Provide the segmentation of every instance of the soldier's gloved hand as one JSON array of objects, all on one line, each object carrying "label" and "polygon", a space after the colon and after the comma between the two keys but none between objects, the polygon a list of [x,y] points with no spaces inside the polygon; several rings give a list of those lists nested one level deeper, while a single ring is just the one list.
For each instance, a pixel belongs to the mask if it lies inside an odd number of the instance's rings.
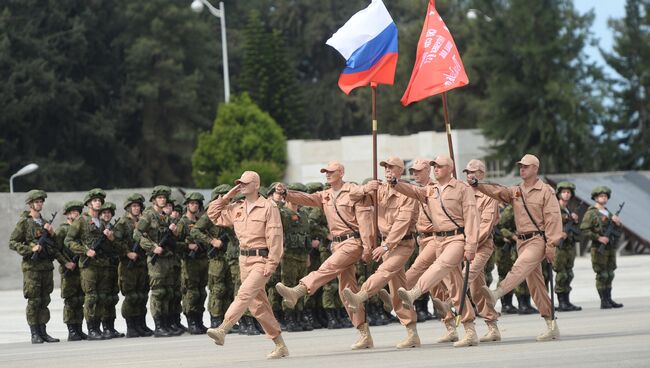
[{"label": "soldier's gloved hand", "polygon": [[212,247],[217,248],[221,248],[223,243],[222,242],[220,239],[215,239],[217,238],[213,239],[212,238],[211,243]]},{"label": "soldier's gloved hand", "polygon": [[555,247],[551,247],[547,246],[545,250],[545,257],[548,262],[552,264],[555,260],[556,251]]},{"label": "soldier's gloved hand", "polygon": [[159,255],[163,253],[164,249],[162,247],[158,246],[157,246],[153,249],[153,253],[157,254]]},{"label": "soldier's gloved hand", "polygon": [[314,248],[318,248],[320,245],[320,240],[318,239],[312,239],[311,243],[311,247]]},{"label": "soldier's gloved hand", "polygon": [[177,225],[173,223],[169,225],[169,230],[173,232],[175,232],[177,228]]},{"label": "soldier's gloved hand", "polygon": [[76,264],[73,262],[66,262],[64,266],[66,269],[70,270],[74,270],[76,268]]},{"label": "soldier's gloved hand", "polygon": [[599,242],[606,245],[607,244],[609,243],[609,238],[605,236],[600,236],[597,238],[598,242]]},{"label": "soldier's gloved hand", "polygon": [[42,246],[38,244],[36,244],[32,246],[32,249],[31,247],[33,253],[37,253],[41,251],[42,250]]},{"label": "soldier's gloved hand", "polygon": [[188,248],[192,251],[196,251],[198,248],[197,244],[188,244]]},{"label": "soldier's gloved hand", "polygon": [[92,249],[88,249],[86,253],[86,256],[90,257],[91,258],[92,258],[96,256],[96,252]]},{"label": "soldier's gloved hand", "polygon": [[135,252],[129,252],[126,254],[129,259],[134,261],[137,260],[138,256],[139,255]]}]

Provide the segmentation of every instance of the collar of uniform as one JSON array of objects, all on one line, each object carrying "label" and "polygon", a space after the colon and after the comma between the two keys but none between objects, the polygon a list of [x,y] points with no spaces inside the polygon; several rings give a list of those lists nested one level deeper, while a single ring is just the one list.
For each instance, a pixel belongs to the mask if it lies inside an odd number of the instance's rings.
[{"label": "collar of uniform", "polygon": [[[340,193],[345,192],[349,192],[353,184],[348,182],[344,182],[339,192]],[[331,187],[327,189],[326,192],[333,193],[334,191],[335,190]]]},{"label": "collar of uniform", "polygon": [[544,185],[544,183],[541,179],[537,178],[537,180],[533,186],[529,187],[528,188],[523,185],[523,181],[520,185],[520,189],[521,188],[527,193],[528,193],[533,190],[542,190]]},{"label": "collar of uniform", "polygon": [[252,204],[253,208],[256,207],[265,207],[266,202],[266,198],[262,197],[263,196],[258,196],[258,199]]},{"label": "collar of uniform", "polygon": [[446,187],[449,186],[453,188],[454,187],[455,187],[458,182],[458,181],[456,178],[452,177],[448,183],[443,186],[440,185],[439,182],[434,183],[433,186],[435,186],[442,190]]}]

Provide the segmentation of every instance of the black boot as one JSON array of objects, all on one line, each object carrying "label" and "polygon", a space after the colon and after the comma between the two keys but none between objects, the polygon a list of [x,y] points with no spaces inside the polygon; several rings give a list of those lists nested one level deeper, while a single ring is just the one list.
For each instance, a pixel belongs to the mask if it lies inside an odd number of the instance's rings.
[{"label": "black boot", "polygon": [[522,296],[517,296],[517,298],[519,306],[518,310],[518,314],[522,315],[533,314],[539,313],[539,311],[533,307],[530,303],[531,296],[529,295],[520,295]]},{"label": "black boot", "polygon": [[426,297],[421,301],[422,305],[422,309],[424,312],[426,321],[427,320],[431,320],[436,319],[436,316],[431,313],[428,309],[429,294],[426,294]]},{"label": "black boot", "polygon": [[386,316],[384,312],[383,307],[380,306],[375,304],[373,310],[374,312],[373,317],[378,320],[377,321],[378,324],[383,326],[391,323],[391,320]]},{"label": "black boot", "polygon": [[68,336],[67,341],[71,342],[72,341],[81,341],[82,339],[77,330],[75,324],[67,324],[68,332]]},{"label": "black boot", "polygon": [[296,322],[296,312],[293,310],[287,310],[285,313],[285,317],[286,331],[289,332],[298,332],[302,331],[302,327],[301,329]]},{"label": "black boot", "polygon": [[249,328],[250,328],[248,324],[248,316],[242,316],[239,322],[240,327],[239,334],[244,335],[249,335],[248,332]]},{"label": "black boot", "polygon": [[335,309],[327,308],[325,311],[327,318],[327,329],[338,329],[342,328],[335,316]]},{"label": "black boot", "polygon": [[424,322],[427,320],[426,311],[425,313],[427,299],[421,300],[423,299],[420,299],[415,301],[415,305],[417,320],[418,323]]},{"label": "black boot", "polygon": [[195,313],[192,313],[186,316],[188,323],[188,332],[193,335],[198,335],[205,334],[205,330],[202,328],[202,322],[200,326],[199,316]]},{"label": "black boot", "polygon": [[344,329],[345,328],[352,328],[353,326],[347,314],[347,313],[346,309],[342,307],[337,310],[337,314],[340,322]]},{"label": "black boot", "polygon": [[375,306],[372,304],[368,304],[366,307],[366,322],[367,322],[369,326],[379,326],[381,321],[379,319],[376,313]]},{"label": "black boot", "polygon": [[513,296],[513,292],[511,291],[503,296],[501,299],[501,314],[518,314],[518,309],[513,306],[512,302]]},{"label": "black boot", "polygon": [[73,325],[77,333],[81,338],[82,340],[86,340],[88,339],[88,335],[83,332],[82,325],[81,323],[77,323]]},{"label": "black boot", "polygon": [[176,321],[176,315],[166,315],[164,319],[165,326],[172,336],[179,336],[183,334],[184,332],[183,328],[180,327]]},{"label": "black boot", "polygon": [[210,328],[217,328],[223,321],[223,317],[221,316],[211,316],[210,319]]},{"label": "black boot", "polygon": [[320,323],[315,317],[314,315],[314,311],[311,309],[306,309],[304,312],[305,316],[308,320],[313,329],[322,329],[323,327]]},{"label": "black boot", "polygon": [[40,344],[44,343],[44,341],[40,335],[40,329],[38,325],[30,325],[31,339],[31,343],[34,344]]},{"label": "black boot", "polygon": [[280,326],[281,331],[287,331],[286,320],[286,313],[288,313],[281,310],[274,310],[273,313]]},{"label": "black boot", "polygon": [[564,296],[566,294],[562,293],[556,293],[558,302],[558,306],[556,307],[556,311],[568,311],[569,309],[568,305],[566,303]]},{"label": "black boot", "polygon": [[166,327],[166,323],[164,322],[165,318],[161,316],[159,317],[155,317],[154,315],[154,320],[155,330],[153,331],[154,335],[152,336],[157,337],[169,337],[173,335],[170,332]]},{"label": "black boot", "polygon": [[97,340],[103,340],[105,339],[100,329],[100,322],[96,320],[87,321],[88,336],[88,340],[94,341]]},{"label": "black boot", "polygon": [[129,338],[140,337],[141,335],[137,328],[136,318],[125,318],[126,323],[127,327],[126,337]]},{"label": "black boot", "polygon": [[146,324],[146,315],[142,315],[135,318],[133,319],[136,323],[136,329],[140,335],[140,336],[147,337],[154,335],[154,331],[149,328]]},{"label": "black boot", "polygon": [[101,324],[103,328],[102,330],[101,328],[102,334],[102,335],[104,338],[105,339],[110,339],[112,338],[112,334],[110,330],[108,330],[106,323],[106,321],[102,321]]},{"label": "black boot", "polygon": [[40,335],[42,339],[46,342],[50,343],[59,342],[60,340],[49,335],[46,331],[46,325],[44,324],[40,324],[39,327]]},{"label": "black boot", "polygon": [[623,306],[623,304],[613,301],[611,294],[612,289],[610,288],[608,288],[607,290],[606,288],[607,298],[610,304],[613,308],[622,308]]},{"label": "black boot", "polygon": [[613,307],[607,296],[606,291],[605,289],[601,290],[598,290],[598,291],[601,301],[600,309],[609,309],[613,308]]},{"label": "black boot", "polygon": [[203,320],[203,312],[195,312],[195,318],[197,325],[201,332],[201,334],[206,334],[208,328],[204,325]]},{"label": "black boot", "polygon": [[115,319],[108,319],[103,322],[104,328],[104,332],[108,331],[110,334],[111,338],[121,338],[125,336],[124,334],[116,330],[114,326]]},{"label": "black boot", "polygon": [[229,335],[231,333],[239,333],[241,326],[241,322],[239,321],[228,331]]},{"label": "black boot", "polygon": [[567,311],[580,311],[583,309],[579,306],[575,305],[570,302],[570,292],[566,292],[564,296],[566,303],[569,307],[570,309]]},{"label": "black boot", "polygon": [[300,327],[301,325],[303,331],[310,331],[314,330],[314,328],[311,323],[310,319],[309,319],[304,311],[299,311],[298,314],[298,319],[300,322]]}]

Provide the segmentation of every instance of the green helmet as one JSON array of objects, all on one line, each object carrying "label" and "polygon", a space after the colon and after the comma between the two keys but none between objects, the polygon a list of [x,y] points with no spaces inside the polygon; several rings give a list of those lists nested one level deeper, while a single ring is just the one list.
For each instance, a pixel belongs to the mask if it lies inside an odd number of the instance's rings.
[{"label": "green helmet", "polygon": [[105,201],[100,209],[100,213],[106,210],[109,210],[112,214],[114,217],[116,209],[116,205],[112,202],[107,201],[106,203]]},{"label": "green helmet", "polygon": [[201,206],[202,206],[205,199],[203,195],[204,194],[202,194],[198,192],[190,192],[192,193],[188,193],[185,195],[185,199],[183,204],[186,205],[191,201],[198,201]]},{"label": "green helmet", "polygon": [[135,194],[132,194],[125,200],[123,209],[124,207],[125,211],[131,204],[136,203],[140,204],[142,208],[144,205],[145,200],[144,196],[138,193],[133,193]]},{"label": "green helmet", "polygon": [[175,211],[181,213],[183,212],[183,208],[182,205],[178,204],[175,204],[173,207],[173,211]]},{"label": "green helmet", "polygon": [[323,184],[319,182],[311,182],[306,184],[307,192],[308,193],[314,193],[320,191],[322,191],[324,188]]},{"label": "green helmet", "polygon": [[268,197],[269,188],[261,186],[260,187],[258,191],[258,194],[263,197],[266,198]]},{"label": "green helmet", "polygon": [[229,192],[232,188],[232,186],[228,184],[221,184],[214,188],[211,194],[211,198],[210,201],[212,201],[216,199],[219,195],[223,195]]},{"label": "green helmet", "polygon": [[68,214],[69,212],[73,210],[78,210],[80,213],[83,209],[84,205],[84,203],[80,201],[69,201],[64,204],[64,215]]},{"label": "green helmet", "polygon": [[233,199],[232,202],[236,202],[244,199],[245,197],[242,193],[238,193]]},{"label": "green helmet", "polygon": [[43,199],[44,201],[46,197],[47,199],[47,194],[42,190],[36,189],[28,191],[26,196],[25,203],[25,204],[29,204],[34,201],[38,199]]},{"label": "green helmet", "polygon": [[301,183],[297,182],[296,183],[292,183],[287,185],[287,189],[297,191],[303,192],[307,192],[307,186]]},{"label": "green helmet", "polygon": [[364,185],[371,181],[372,180],[374,179],[372,178],[368,177],[370,178],[366,178],[362,181],[362,185]]},{"label": "green helmet", "polygon": [[156,196],[162,195],[166,197],[169,201],[171,194],[171,188],[167,186],[164,185],[154,186],[150,199],[150,203],[151,201],[152,203]]},{"label": "green helmet", "polygon": [[562,181],[557,184],[556,189],[556,197],[557,195],[558,199],[560,194],[563,189],[569,189],[572,194],[572,198],[575,194],[576,185],[572,183],[567,181]]},{"label": "green helmet", "polygon": [[609,187],[605,186],[598,186],[591,190],[591,196],[592,200],[596,200],[594,199],[599,195],[603,193],[607,195],[608,199],[611,198],[611,190]]},{"label": "green helmet", "polygon": [[265,196],[269,197],[274,193],[276,188],[278,184],[281,184],[278,182],[272,182],[265,194]]},{"label": "green helmet", "polygon": [[101,189],[99,188],[95,188],[90,190],[86,193],[86,194],[83,201],[86,206],[92,199],[98,198],[101,199],[103,205],[106,197],[106,193]]}]

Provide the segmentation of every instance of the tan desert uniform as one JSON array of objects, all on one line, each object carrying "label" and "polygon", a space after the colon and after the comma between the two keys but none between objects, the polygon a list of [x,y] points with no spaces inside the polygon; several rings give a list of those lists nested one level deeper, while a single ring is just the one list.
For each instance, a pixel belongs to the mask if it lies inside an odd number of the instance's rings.
[{"label": "tan desert uniform", "polygon": [[[445,282],[456,308],[460,311],[461,297],[467,298],[464,305],[469,306],[470,301],[463,293],[463,277],[461,273],[460,266],[463,261],[465,251],[476,252],[478,233],[478,216],[474,194],[469,186],[453,178],[444,187],[437,183],[432,186],[418,187],[404,183],[397,183],[394,189],[421,202],[427,203],[433,220],[434,239],[436,243],[436,260],[418,280],[415,285],[420,291],[429,290],[441,281]],[[474,322],[475,316],[473,308],[467,307],[463,310],[461,322]],[[448,215],[464,230],[460,230],[450,219],[441,208],[441,197]]]},{"label": "tan desert uniform", "polygon": [[[268,336],[273,339],[279,336],[281,332],[280,326],[275,318],[265,290],[265,285],[275,271],[282,257],[283,251],[283,240],[282,225],[279,211],[275,203],[260,196],[252,205],[243,200],[231,204],[227,199],[219,198],[211,203],[208,210],[208,216],[217,225],[227,227],[234,227],[235,233],[240,242],[240,255],[239,260],[241,285],[234,300],[226,312],[223,322],[229,322],[233,324],[238,321],[247,309],[257,319]],[[256,253],[260,251],[268,250],[268,256],[261,256]],[[266,269],[268,276],[262,275]]]},{"label": "tan desert uniform", "polygon": [[[382,256],[382,262],[377,269],[363,284],[361,288],[370,297],[376,294],[387,284],[389,285],[390,295],[393,307],[402,325],[407,326],[417,322],[415,311],[404,308],[397,293],[397,289],[406,285],[406,279],[404,266],[413,252],[415,244],[414,236],[417,212],[417,202],[413,199],[395,191],[389,184],[381,184],[377,190],[378,206],[378,225],[383,244],[387,246],[389,250]],[[352,189],[350,196],[354,201],[360,199],[369,192],[368,188],[359,186]]]},{"label": "tan desert uniform", "polygon": [[[545,286],[540,264],[545,257],[545,246],[553,247],[560,242],[562,231],[562,222],[559,204],[554,191],[550,186],[538,179],[532,187],[526,188],[522,184],[508,188],[492,185],[479,185],[477,189],[495,199],[512,204],[513,208],[518,237],[517,246],[518,257],[511,270],[500,284],[499,289],[506,293],[518,286],[524,279],[527,283],[532,297],[542,317],[551,318],[551,301]],[[541,230],[545,233],[548,243],[544,245],[544,240],[537,228],[532,222],[523,206],[522,195],[533,218]]]}]

